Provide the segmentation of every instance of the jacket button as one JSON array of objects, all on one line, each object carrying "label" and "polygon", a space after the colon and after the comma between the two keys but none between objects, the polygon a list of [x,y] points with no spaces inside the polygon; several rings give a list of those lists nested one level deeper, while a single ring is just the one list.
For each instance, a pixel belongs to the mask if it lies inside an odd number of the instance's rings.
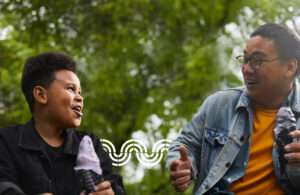
[{"label": "jacket button", "polygon": [[210,188],[209,185],[205,185],[205,189],[208,190]]},{"label": "jacket button", "polygon": [[241,142],[243,142],[245,138],[243,137],[245,136],[241,136],[240,139]]},{"label": "jacket button", "polygon": [[226,168],[229,168],[231,165],[230,161],[229,163],[228,161],[225,165]]}]

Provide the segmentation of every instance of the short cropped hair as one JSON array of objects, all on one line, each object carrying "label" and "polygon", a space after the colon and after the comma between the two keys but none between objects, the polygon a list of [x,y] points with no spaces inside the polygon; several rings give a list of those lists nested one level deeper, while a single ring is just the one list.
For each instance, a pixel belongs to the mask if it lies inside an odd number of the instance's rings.
[{"label": "short cropped hair", "polygon": [[71,71],[75,73],[76,71],[76,62],[69,56],[61,52],[45,52],[27,59],[24,65],[22,76],[21,85],[22,91],[24,95],[29,106],[31,112],[35,111],[34,110],[34,102],[35,102],[33,94],[33,90],[35,86],[39,85],[44,87],[48,87],[52,83],[55,78],[55,72],[62,70],[67,70]]},{"label": "short cropped hair", "polygon": [[261,26],[252,33],[250,37],[259,36],[264,37],[262,38],[267,38],[273,41],[278,52],[281,61],[284,62],[288,60],[293,58],[296,59],[298,63],[298,67],[296,75],[299,75],[300,71],[299,72],[300,54],[300,41],[296,34],[294,33],[288,28],[284,26],[277,24],[269,23]]}]

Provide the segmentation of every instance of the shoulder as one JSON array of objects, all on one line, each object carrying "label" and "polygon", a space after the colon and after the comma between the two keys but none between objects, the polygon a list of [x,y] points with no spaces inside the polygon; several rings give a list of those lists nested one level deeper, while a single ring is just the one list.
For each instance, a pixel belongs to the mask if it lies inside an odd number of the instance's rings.
[{"label": "shoulder", "polygon": [[243,92],[244,90],[244,88],[243,87],[239,87],[237,88],[231,88],[218,91],[209,96],[208,96],[206,100],[211,101],[231,101],[239,98]]},{"label": "shoulder", "polygon": [[101,144],[100,142],[100,138],[93,133],[82,130],[76,129],[70,128],[72,129],[68,129],[67,132],[68,136],[71,136],[73,140],[78,140],[79,143],[84,136],[89,136],[93,142],[96,147],[97,145]]},{"label": "shoulder", "polygon": [[20,127],[24,126],[22,125],[13,125],[15,126],[11,126],[0,128],[0,138],[5,140],[9,142],[10,144],[10,142],[14,142],[18,140],[20,132]]},{"label": "shoulder", "polygon": [[208,115],[213,115],[213,116],[226,114],[229,110],[230,111],[234,110],[244,92],[244,88],[240,87],[238,88],[234,88],[222,90],[216,92],[207,97],[199,108],[195,116],[200,116],[202,117]]},{"label": "shoulder", "polygon": [[17,132],[18,132],[19,127],[23,125],[11,125],[13,126],[9,126],[0,128],[0,135],[6,135],[13,134]]},{"label": "shoulder", "polygon": [[224,106],[232,104],[237,103],[237,102],[243,93],[244,92],[244,88],[243,87],[240,87],[236,88],[232,88],[218,91],[212,94],[206,98],[203,104],[203,105],[210,106]]}]

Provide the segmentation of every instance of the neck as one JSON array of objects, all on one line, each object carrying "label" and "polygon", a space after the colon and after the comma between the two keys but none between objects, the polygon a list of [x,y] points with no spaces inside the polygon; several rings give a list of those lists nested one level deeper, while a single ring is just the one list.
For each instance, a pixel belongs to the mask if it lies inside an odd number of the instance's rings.
[{"label": "neck", "polygon": [[290,92],[293,88],[293,83],[291,83],[291,85],[285,90],[282,91],[277,93],[278,94],[269,94],[268,97],[266,97],[258,99],[254,99],[252,100],[254,105],[257,106],[268,109],[279,109],[284,101],[288,96]]},{"label": "neck", "polygon": [[257,101],[253,100],[253,105],[256,106],[267,109],[279,109],[281,106],[282,101],[266,102],[261,101]]},{"label": "neck", "polygon": [[63,129],[56,126],[51,123],[51,121],[45,119],[42,114],[38,113],[40,114],[33,114],[33,116],[35,123],[35,128],[44,141],[51,146],[56,147],[58,147],[62,145],[63,141],[62,133]]}]

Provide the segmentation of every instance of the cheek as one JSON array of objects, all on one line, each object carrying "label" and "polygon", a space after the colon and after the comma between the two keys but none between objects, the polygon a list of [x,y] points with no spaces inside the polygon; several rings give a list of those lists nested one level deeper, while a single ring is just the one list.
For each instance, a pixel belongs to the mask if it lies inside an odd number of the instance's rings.
[{"label": "cheek", "polygon": [[241,66],[241,71],[244,76],[245,73],[245,66]]},{"label": "cheek", "polygon": [[66,107],[70,107],[72,103],[72,96],[69,94],[65,92],[60,96],[60,101],[61,105]]},{"label": "cheek", "polygon": [[261,78],[261,82],[263,87],[266,91],[265,92],[268,90],[274,90],[278,88],[279,87],[285,83],[283,82],[285,82],[283,78],[280,78],[283,76],[280,74],[273,74],[270,72],[271,73]]},{"label": "cheek", "polygon": [[60,96],[56,96],[58,97],[54,97],[53,101],[51,103],[52,110],[55,112],[64,112],[64,113],[70,109],[71,105],[71,99],[68,98],[63,96],[64,97]]}]

